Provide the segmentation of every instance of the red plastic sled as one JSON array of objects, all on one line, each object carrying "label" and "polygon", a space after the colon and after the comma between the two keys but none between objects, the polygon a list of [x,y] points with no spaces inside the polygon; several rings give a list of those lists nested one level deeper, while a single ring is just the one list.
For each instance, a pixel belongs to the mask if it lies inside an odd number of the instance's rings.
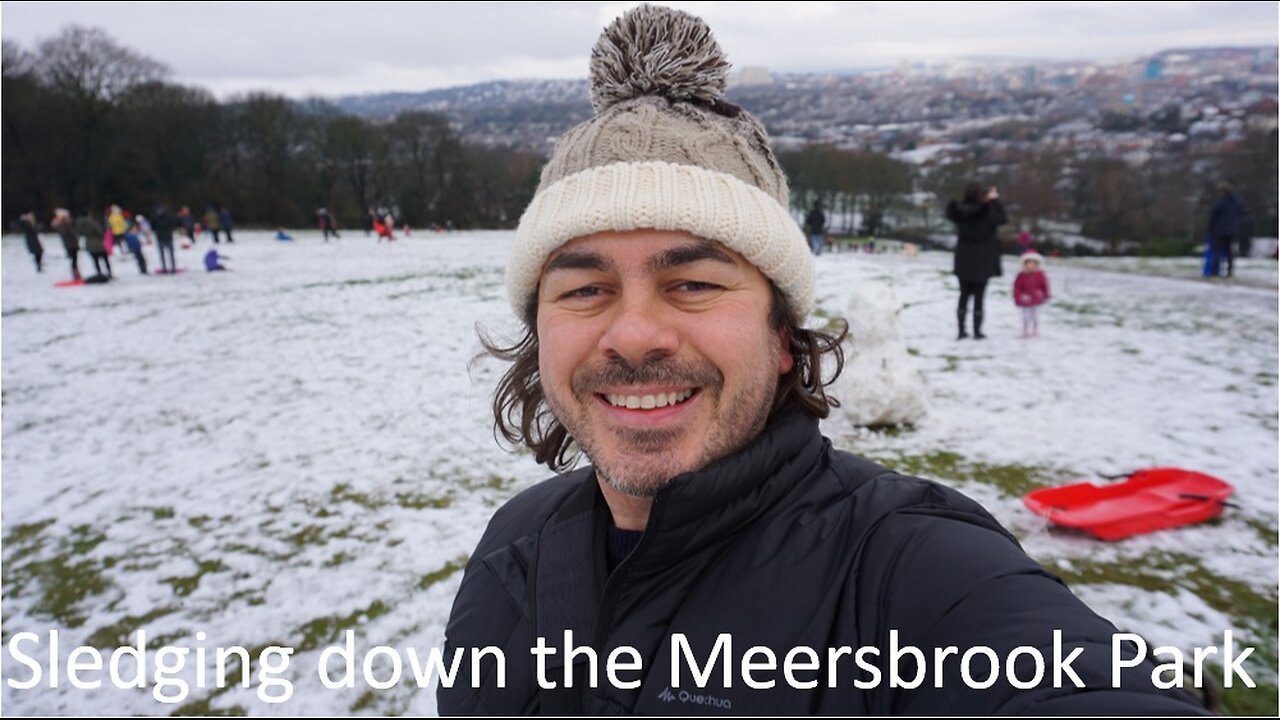
[{"label": "red plastic sled", "polygon": [[1122,482],[1100,486],[1087,482],[1031,491],[1023,499],[1029,509],[1058,525],[1079,529],[1105,540],[1117,540],[1134,535],[1205,521],[1218,516],[1234,488],[1221,480],[1201,473],[1175,468],[1153,468],[1136,471]]},{"label": "red plastic sled", "polygon": [[84,284],[83,279],[74,279],[70,280],[59,281],[54,283],[54,287],[59,288],[80,286]]}]

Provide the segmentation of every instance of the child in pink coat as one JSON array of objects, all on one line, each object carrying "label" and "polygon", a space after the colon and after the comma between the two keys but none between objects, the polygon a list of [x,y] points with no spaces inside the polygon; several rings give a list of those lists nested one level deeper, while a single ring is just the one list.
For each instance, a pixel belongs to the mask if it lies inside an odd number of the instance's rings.
[{"label": "child in pink coat", "polygon": [[1020,259],[1022,269],[1015,280],[1013,292],[1016,305],[1022,309],[1023,321],[1023,338],[1038,336],[1038,308],[1050,298],[1049,283],[1046,275],[1042,269],[1043,257],[1033,250],[1023,254]]}]

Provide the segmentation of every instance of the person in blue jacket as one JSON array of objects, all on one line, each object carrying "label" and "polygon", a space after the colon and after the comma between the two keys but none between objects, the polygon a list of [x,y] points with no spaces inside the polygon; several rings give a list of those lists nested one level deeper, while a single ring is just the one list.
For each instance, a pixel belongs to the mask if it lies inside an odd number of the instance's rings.
[{"label": "person in blue jacket", "polygon": [[204,262],[207,272],[224,271],[228,269],[219,261],[230,259],[227,256],[219,254],[216,249],[211,249],[204,255]]}]

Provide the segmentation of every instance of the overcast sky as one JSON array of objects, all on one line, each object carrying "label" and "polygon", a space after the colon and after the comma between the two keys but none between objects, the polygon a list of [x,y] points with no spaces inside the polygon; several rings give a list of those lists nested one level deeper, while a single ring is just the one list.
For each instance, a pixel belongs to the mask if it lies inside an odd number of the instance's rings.
[{"label": "overcast sky", "polygon": [[[262,3],[4,2],[0,7],[0,32],[29,49],[70,22],[100,27],[126,45],[169,66],[178,82],[205,87],[220,96],[253,90],[270,90],[293,96],[327,96],[396,90],[417,91],[496,79],[538,78],[585,78],[590,49],[603,26],[634,3],[422,3],[346,2]],[[1124,59],[1174,47],[1277,45],[1279,15],[1277,2],[1049,3],[927,2],[790,2],[782,3],[668,2],[706,18],[735,67],[762,66],[775,70],[846,70],[972,56],[1060,59]]]}]

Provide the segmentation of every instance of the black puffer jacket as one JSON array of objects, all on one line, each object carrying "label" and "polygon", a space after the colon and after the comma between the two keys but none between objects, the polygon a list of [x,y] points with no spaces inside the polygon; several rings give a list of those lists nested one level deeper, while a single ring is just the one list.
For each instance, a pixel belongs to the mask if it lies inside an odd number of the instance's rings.
[{"label": "black puffer jacket", "polygon": [[[506,688],[498,689],[491,660],[483,660],[480,689],[471,689],[470,655],[463,657],[455,686],[438,691],[442,714],[868,714],[893,713],[1190,714],[1198,711],[1184,695],[1152,689],[1149,665],[1125,675],[1122,689],[1111,689],[1110,644],[1114,627],[1084,606],[1063,584],[1030,559],[988,513],[961,494],[932,482],[905,477],[831,447],[811,418],[792,412],[778,417],[750,447],[699,472],[679,477],[656,496],[646,531],[637,549],[608,576],[603,550],[609,515],[590,468],[538,484],[497,511],[466,570],[446,631],[448,659],[456,648],[499,647],[505,654]],[[751,689],[743,684],[737,661],[754,644],[772,647],[780,665],[788,649],[805,644],[825,658],[828,647],[877,645],[882,679],[878,690],[858,690],[852,681],[863,677],[847,654],[838,666],[836,687],[827,689],[827,668],[800,676],[820,680],[817,690],[792,689],[781,672],[755,674],[778,680],[772,689]],[[971,690],[961,681],[958,656],[951,656],[940,690],[933,687],[932,647],[989,645],[1003,659],[1018,645],[1038,646],[1046,659],[1045,687],[1018,691],[1001,679],[991,690]],[[552,647],[562,647],[565,629],[572,629],[575,645],[593,645],[599,654],[600,688],[586,688],[585,662],[577,662],[575,689],[540,690],[530,650],[540,636]],[[686,667],[680,689],[669,688],[672,634],[685,633],[701,664],[705,664],[720,633],[732,634],[734,659],[727,688],[717,667],[706,690],[697,690]],[[888,688],[889,629],[900,630],[899,644],[917,646],[930,658],[925,684],[915,691]],[[602,667],[612,648],[635,647],[643,658],[644,680],[636,690],[615,689]],[[1052,689],[1052,630],[1062,629],[1065,649],[1086,648],[1072,666],[1089,689]],[[559,683],[564,676],[562,652],[548,660],[547,679]]]},{"label": "black puffer jacket", "polygon": [[954,273],[961,281],[983,281],[1002,274],[1000,262],[1001,249],[996,234],[997,228],[1008,221],[1002,204],[997,199],[981,204],[950,202],[946,208],[946,215],[957,227],[958,236],[954,257]]}]

